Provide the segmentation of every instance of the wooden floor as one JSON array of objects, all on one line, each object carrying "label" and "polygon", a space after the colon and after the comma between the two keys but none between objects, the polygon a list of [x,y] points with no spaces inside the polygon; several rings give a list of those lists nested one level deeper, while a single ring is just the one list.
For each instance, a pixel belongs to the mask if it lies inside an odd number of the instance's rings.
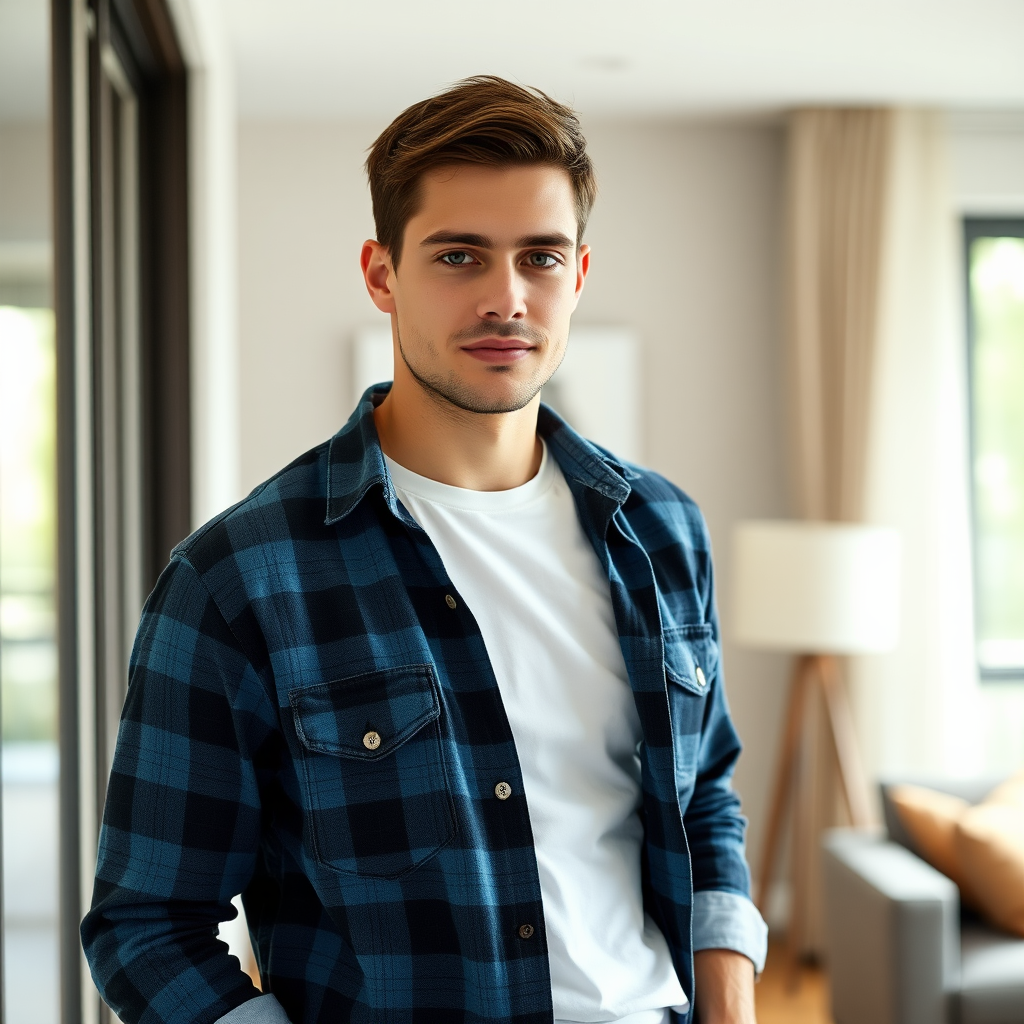
[{"label": "wooden floor", "polygon": [[829,1011],[829,998],[827,978],[820,968],[802,965],[794,972],[784,946],[772,943],[770,947],[765,969],[755,991],[758,1024],[833,1024]]}]

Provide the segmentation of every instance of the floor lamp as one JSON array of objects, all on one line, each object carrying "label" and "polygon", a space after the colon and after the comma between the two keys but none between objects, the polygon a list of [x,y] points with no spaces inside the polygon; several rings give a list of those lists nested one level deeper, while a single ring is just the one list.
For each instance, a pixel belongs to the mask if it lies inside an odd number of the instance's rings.
[{"label": "floor lamp", "polygon": [[[758,909],[764,912],[788,806],[793,806],[793,878],[805,877],[803,831],[810,777],[804,750],[810,700],[816,689],[823,699],[825,729],[835,756],[839,786],[853,825],[863,827],[869,823],[869,797],[849,705],[839,670],[838,656],[882,652],[895,646],[898,629],[900,547],[898,534],[892,529],[857,525],[798,521],[760,521],[741,523],[735,530],[733,550],[733,638],[742,646],[788,651],[797,655],[790,681],[781,750],[773,786],[757,894]],[[799,930],[804,911],[805,886],[794,884],[787,943],[795,960],[801,948]]]}]

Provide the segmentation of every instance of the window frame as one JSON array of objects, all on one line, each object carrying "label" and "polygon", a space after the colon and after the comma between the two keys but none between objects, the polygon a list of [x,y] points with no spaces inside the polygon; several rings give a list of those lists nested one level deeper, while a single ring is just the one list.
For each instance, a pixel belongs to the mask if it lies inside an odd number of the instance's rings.
[{"label": "window frame", "polygon": [[981,590],[979,510],[975,478],[976,431],[975,424],[975,370],[976,321],[971,281],[971,256],[973,244],[977,239],[999,237],[1024,238],[1024,215],[1006,215],[1002,216],[967,216],[963,218],[963,256],[966,329],[967,387],[969,463],[968,470],[971,522],[972,580],[974,595],[974,660],[981,682],[1024,683],[1024,665],[1001,668],[985,667],[979,659],[977,643],[980,609],[979,595]]},{"label": "window frame", "polygon": [[[127,652],[120,632],[132,605],[151,588],[170,551],[191,530],[191,475],[188,136],[188,74],[172,17],[172,0],[50,0],[52,173],[54,190],[53,290],[56,334],[57,458],[58,697],[60,841],[59,944],[62,1024],[104,1024],[116,1018],[102,1003],[85,968],[78,926],[90,902],[102,805],[117,719],[126,684]],[[125,570],[109,520],[124,490],[131,489],[140,553]],[[138,402],[128,402],[109,361],[117,355],[129,316],[137,342]],[[139,429],[138,474],[119,471],[118,447],[110,441],[129,404]],[[133,104],[132,152],[119,146],[118,109]],[[134,209],[118,205],[131,190]]]}]

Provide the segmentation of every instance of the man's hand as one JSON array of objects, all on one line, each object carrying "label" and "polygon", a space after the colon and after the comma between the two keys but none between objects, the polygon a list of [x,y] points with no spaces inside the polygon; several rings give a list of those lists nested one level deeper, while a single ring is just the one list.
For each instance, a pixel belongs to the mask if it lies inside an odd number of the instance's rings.
[{"label": "man's hand", "polygon": [[706,949],[695,952],[694,959],[696,1002],[701,1024],[756,1024],[754,992],[754,970],[752,962],[744,955],[729,949]]}]

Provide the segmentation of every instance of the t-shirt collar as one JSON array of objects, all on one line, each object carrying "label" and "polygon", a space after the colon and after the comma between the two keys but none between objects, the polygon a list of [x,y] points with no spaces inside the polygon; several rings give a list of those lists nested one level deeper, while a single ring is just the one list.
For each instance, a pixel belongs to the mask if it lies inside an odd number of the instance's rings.
[{"label": "t-shirt collar", "polygon": [[[331,439],[328,446],[326,525],[332,525],[347,516],[372,489],[379,486],[392,515],[403,519],[376,429],[373,411],[390,390],[391,382],[374,385],[367,389],[347,422]],[[567,478],[596,491],[620,505],[625,501],[631,490],[629,482],[636,475],[630,467],[619,462],[609,453],[585,440],[549,407],[541,403],[538,419],[538,433],[545,442],[547,451]]]}]

